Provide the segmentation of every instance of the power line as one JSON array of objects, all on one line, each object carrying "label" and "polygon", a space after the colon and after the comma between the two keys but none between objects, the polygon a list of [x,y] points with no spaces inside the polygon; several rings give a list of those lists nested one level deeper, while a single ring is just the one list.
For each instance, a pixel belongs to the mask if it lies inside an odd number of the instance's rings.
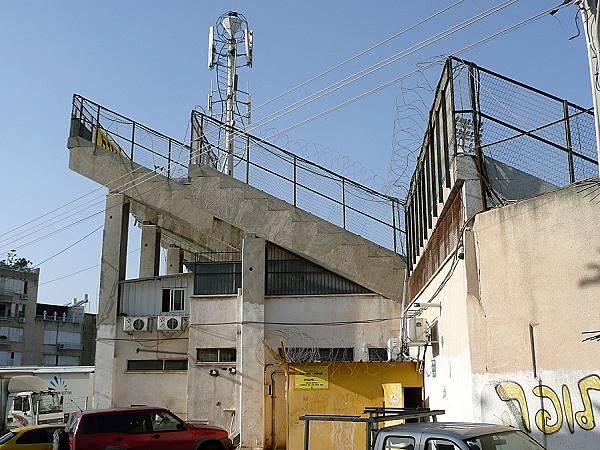
[{"label": "power line", "polygon": [[[369,90],[357,95],[326,110],[316,114],[302,121],[292,125],[274,135],[282,134],[316,119],[324,116],[354,102],[379,91],[413,75],[442,62],[446,58],[439,58],[425,65]],[[480,40],[474,43],[464,47],[450,54],[455,55],[467,51],[484,44],[501,36],[530,23],[564,6],[560,5],[559,6],[548,9],[504,29],[494,34]],[[270,139],[274,136],[271,136],[267,139]]]},{"label": "power line", "polygon": [[78,240],[69,245],[41,262],[34,266],[34,268],[36,268],[56,257],[73,247],[92,235],[93,234],[103,228],[103,224],[95,229]]},{"label": "power line", "polygon": [[[413,75],[440,62],[441,58],[427,65],[410,72],[358,95],[335,106],[312,116],[302,121],[292,125],[281,131],[269,137],[269,139],[284,133],[337,110],[362,98],[374,93]],[[559,6],[546,10],[520,22],[504,29],[473,44],[471,44],[453,53],[456,54],[469,50],[499,37],[531,22],[551,12],[561,8],[566,5],[559,5]],[[62,230],[105,211],[104,209],[81,220],[32,241],[19,247],[20,248],[45,238]],[[138,181],[135,185],[129,186],[126,191],[142,183]],[[161,173],[154,173],[147,179],[143,182],[160,174]],[[513,2],[517,0],[510,0],[499,6]]]},{"label": "power line", "polygon": [[[272,113],[255,123],[255,126],[261,126],[286,115],[350,84],[412,54],[457,32],[494,14],[519,1],[520,0],[507,0],[495,6],[464,21],[442,32],[428,38],[404,50],[359,71],[310,95],[283,108],[276,112]],[[275,116],[268,120],[270,116]]]},{"label": "power line", "polygon": [[254,109],[254,111],[269,104],[290,93],[295,91],[324,76],[371,51],[414,29],[436,17],[452,9],[458,5],[464,2],[464,0],[460,0],[438,11],[424,19],[400,31],[377,43],[369,47],[350,57],[301,83],[274,97],[261,104]]},{"label": "power line", "polygon": [[[388,42],[422,25],[434,18],[448,11],[463,2],[465,0],[460,0],[438,11],[426,18],[416,23],[356,54],[338,64],[294,87],[272,98],[254,109],[254,111],[288,94],[333,71]],[[60,206],[29,221],[0,234],[0,237],[5,236],[46,216],[58,211],[71,204],[103,188],[99,187]],[[129,174],[125,174],[109,183],[110,184]],[[261,125],[258,123],[251,128],[253,129]],[[131,172],[132,173],[139,169],[139,167]]]},{"label": "power line", "polygon": [[[100,266],[100,263],[93,265],[65,275],[61,276],[57,278],[46,281],[38,284],[38,286],[39,286],[55,282],[64,279],[71,277],[90,270],[96,268]],[[128,252],[128,255],[134,253],[140,249],[138,248]]]}]

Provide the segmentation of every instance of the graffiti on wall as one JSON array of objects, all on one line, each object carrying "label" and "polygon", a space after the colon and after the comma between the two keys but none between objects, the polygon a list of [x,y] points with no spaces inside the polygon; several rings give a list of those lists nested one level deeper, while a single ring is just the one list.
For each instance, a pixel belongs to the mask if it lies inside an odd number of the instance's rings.
[{"label": "graffiti on wall", "polygon": [[533,395],[540,400],[539,406],[528,403],[525,391],[519,383],[512,381],[504,381],[496,384],[495,389],[498,396],[502,401],[506,402],[516,417],[520,417],[523,428],[530,433],[532,429],[531,421],[533,420],[538,430],[547,435],[559,432],[565,425],[572,435],[575,431],[576,425],[583,430],[589,431],[596,427],[592,399],[589,391],[600,391],[600,376],[592,374],[578,380],[578,392],[583,409],[574,411],[571,393],[568,386],[564,384],[559,391],[541,383],[532,388]]}]

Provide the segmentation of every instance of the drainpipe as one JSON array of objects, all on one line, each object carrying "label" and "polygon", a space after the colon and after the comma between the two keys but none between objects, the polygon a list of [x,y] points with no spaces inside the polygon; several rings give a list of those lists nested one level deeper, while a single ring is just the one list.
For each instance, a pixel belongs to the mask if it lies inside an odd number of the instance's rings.
[{"label": "drainpipe", "polygon": [[[273,370],[270,375],[271,385],[271,396],[270,394],[271,400],[271,430],[270,434],[271,444],[271,449],[276,450],[275,434],[275,394],[274,396],[275,390],[275,384],[274,375],[277,373],[285,373],[285,370]],[[270,364],[266,364],[264,369],[265,375],[269,367],[278,365],[273,363],[268,363]]]}]

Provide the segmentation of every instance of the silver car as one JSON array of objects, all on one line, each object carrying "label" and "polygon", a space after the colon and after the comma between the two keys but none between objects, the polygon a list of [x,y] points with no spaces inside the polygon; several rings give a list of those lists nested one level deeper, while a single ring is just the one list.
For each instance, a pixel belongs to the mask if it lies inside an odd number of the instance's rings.
[{"label": "silver car", "polygon": [[432,422],[428,423],[410,423],[384,428],[377,433],[373,450],[545,450],[543,446],[522,431],[506,426],[476,423]]}]

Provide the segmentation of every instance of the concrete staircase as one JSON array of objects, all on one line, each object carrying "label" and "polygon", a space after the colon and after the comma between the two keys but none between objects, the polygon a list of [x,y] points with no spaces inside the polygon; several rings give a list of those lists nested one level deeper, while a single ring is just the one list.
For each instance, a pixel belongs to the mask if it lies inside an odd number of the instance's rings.
[{"label": "concrete staircase", "polygon": [[68,144],[70,151],[69,168],[80,174],[110,188],[116,188],[109,183],[120,177],[119,184],[129,181],[136,187],[116,190],[156,211],[175,217],[198,229],[206,228],[207,217],[216,218],[247,233],[252,233],[291,251],[325,268],[390,299],[401,300],[405,266],[404,259],[396,253],[262,191],[206,166],[190,165],[188,182],[171,180],[161,175],[152,176],[154,172],[126,158],[100,148],[94,149],[93,143],[78,137],[70,137]]}]

